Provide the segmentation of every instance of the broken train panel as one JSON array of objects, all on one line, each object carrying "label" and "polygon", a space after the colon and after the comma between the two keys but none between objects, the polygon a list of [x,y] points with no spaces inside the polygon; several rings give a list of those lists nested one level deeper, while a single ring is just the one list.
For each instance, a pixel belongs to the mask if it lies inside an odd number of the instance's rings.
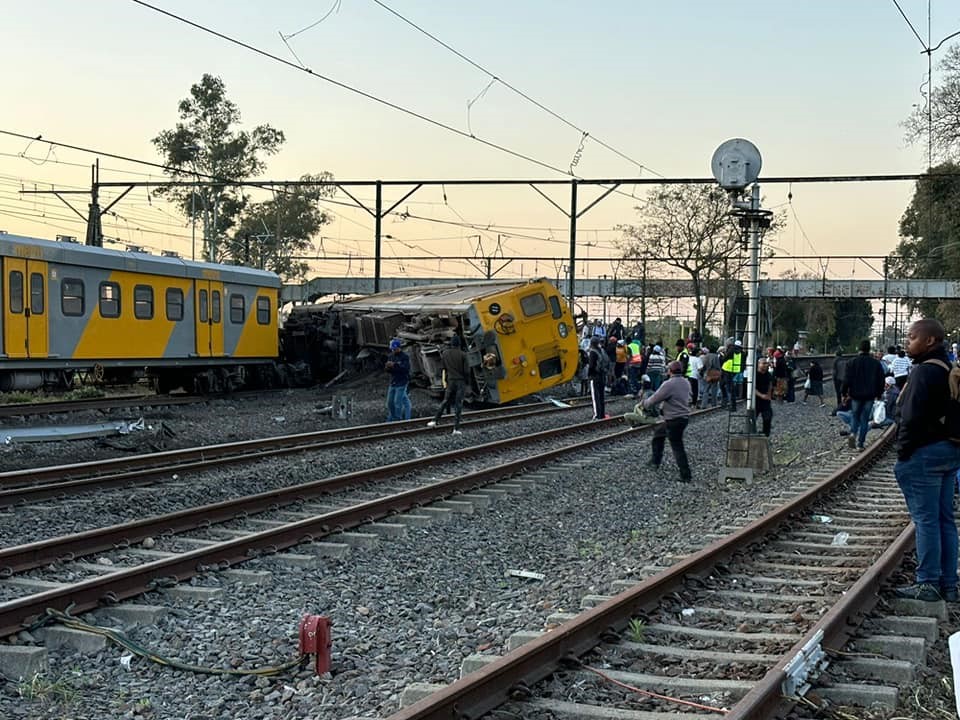
[{"label": "broken train panel", "polygon": [[284,327],[283,345],[289,361],[308,362],[316,376],[330,376],[344,369],[369,370],[380,367],[392,337],[399,337],[410,356],[415,381],[426,384],[436,395],[442,392],[440,353],[454,334],[460,336],[472,370],[471,387],[473,399],[499,404],[533,394],[573,379],[578,357],[574,322],[566,302],[551,282],[541,279],[528,281],[504,280],[405,288],[335,303],[294,307]]}]

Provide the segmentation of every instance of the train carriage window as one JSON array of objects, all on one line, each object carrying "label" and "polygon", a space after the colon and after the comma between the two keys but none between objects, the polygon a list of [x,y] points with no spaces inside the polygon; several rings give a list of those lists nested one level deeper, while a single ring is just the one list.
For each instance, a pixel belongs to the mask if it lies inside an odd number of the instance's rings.
[{"label": "train carriage window", "polygon": [[221,293],[217,290],[213,290],[211,294],[211,319],[213,323],[221,323]]},{"label": "train carriage window", "polygon": [[184,316],[184,296],[183,291],[177,288],[167,288],[165,295],[166,317],[168,321],[181,321]]},{"label": "train carriage window", "polygon": [[524,315],[530,317],[541,314],[546,311],[547,307],[545,297],[540,293],[536,293],[520,298],[521,307]]},{"label": "train carriage window", "polygon": [[99,286],[99,311],[102,318],[119,318],[121,309],[121,296],[119,283],[114,282],[101,282]]},{"label": "train carriage window", "polygon": [[84,295],[84,284],[82,280],[70,278],[64,278],[61,285],[61,308],[64,316],[73,316],[78,317],[84,315],[85,308]]},{"label": "train carriage window", "polygon": [[209,320],[208,291],[202,288],[199,292],[199,301],[198,306],[199,322],[206,324]]},{"label": "train carriage window", "polygon": [[245,300],[244,296],[238,293],[230,295],[230,322],[236,324],[243,324],[245,319]]},{"label": "train carriage window", "polygon": [[261,296],[257,296],[257,323],[263,325],[269,325],[271,316],[271,305],[270,298]]},{"label": "train carriage window", "polygon": [[136,319],[144,319],[149,320],[154,317],[154,296],[153,287],[146,285],[136,285],[134,288],[134,314]]},{"label": "train carriage window", "polygon": [[30,306],[31,314],[36,315],[42,315],[44,311],[45,298],[44,297],[44,276],[40,273],[31,273],[30,278]]},{"label": "train carriage window", "polygon": [[563,315],[561,304],[558,296],[550,296],[549,301],[553,319],[560,319]]},{"label": "train carriage window", "polygon": [[24,288],[23,273],[19,271],[11,271],[9,274],[9,299],[8,304],[10,313],[22,313],[24,309]]}]

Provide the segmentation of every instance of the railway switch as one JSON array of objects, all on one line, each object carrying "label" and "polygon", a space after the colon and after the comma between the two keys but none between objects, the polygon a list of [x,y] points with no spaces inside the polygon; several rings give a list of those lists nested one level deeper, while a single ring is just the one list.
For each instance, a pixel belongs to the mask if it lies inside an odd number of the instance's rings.
[{"label": "railway switch", "polygon": [[329,617],[317,615],[306,615],[300,623],[300,638],[299,649],[301,656],[313,654],[315,661],[315,672],[319,676],[329,672],[331,665],[331,649],[332,645],[331,632],[331,623]]}]

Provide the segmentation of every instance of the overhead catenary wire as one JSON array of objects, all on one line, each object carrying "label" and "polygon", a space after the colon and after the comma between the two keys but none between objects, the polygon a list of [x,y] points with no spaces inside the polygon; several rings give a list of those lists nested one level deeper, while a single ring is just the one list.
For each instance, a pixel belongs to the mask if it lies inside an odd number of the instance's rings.
[{"label": "overhead catenary wire", "polygon": [[484,95],[493,82],[497,82],[561,122],[580,133],[583,139],[589,136],[593,141],[640,169],[660,177],[663,177],[651,168],[627,155],[576,124],[504,79],[501,75],[494,73],[488,69],[394,9],[381,0],[372,1],[402,21],[429,38],[489,77],[492,82],[480,93]]},{"label": "overhead catenary wire", "polygon": [[563,175],[570,175],[567,171],[559,167],[486,139],[476,136],[416,111],[315,71],[302,65],[289,61],[274,54],[209,27],[141,0],[131,0],[131,2],[223,40],[273,61],[294,69],[380,104],[465,138],[473,140],[491,148]]}]

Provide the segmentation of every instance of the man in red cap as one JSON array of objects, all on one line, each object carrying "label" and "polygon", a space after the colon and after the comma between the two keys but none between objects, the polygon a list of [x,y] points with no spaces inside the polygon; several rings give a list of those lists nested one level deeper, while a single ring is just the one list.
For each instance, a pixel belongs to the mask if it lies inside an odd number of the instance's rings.
[{"label": "man in red cap", "polygon": [[652,396],[643,401],[643,406],[647,408],[662,402],[660,413],[664,421],[656,425],[652,440],[652,457],[647,466],[659,468],[662,461],[667,438],[669,440],[680,474],[680,482],[690,482],[692,475],[683,441],[683,434],[688,422],[690,411],[691,385],[683,375],[683,365],[678,361],[673,361],[668,366],[669,377]]}]

